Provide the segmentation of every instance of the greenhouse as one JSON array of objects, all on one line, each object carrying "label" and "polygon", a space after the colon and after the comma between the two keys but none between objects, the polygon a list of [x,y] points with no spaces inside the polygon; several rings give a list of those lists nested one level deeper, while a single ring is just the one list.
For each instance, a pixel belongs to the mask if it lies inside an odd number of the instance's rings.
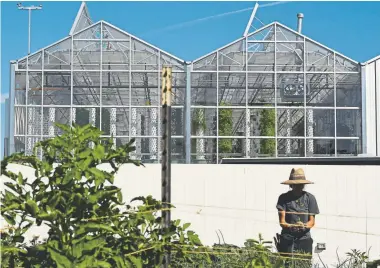
[{"label": "greenhouse", "polygon": [[61,134],[54,122],[64,123],[91,124],[101,129],[106,137],[113,137],[116,145],[124,144],[134,137],[136,148],[133,157],[152,163],[159,162],[161,150],[161,71],[164,66],[172,67],[172,161],[178,163],[219,163],[222,158],[307,157],[323,157],[356,156],[362,153],[362,103],[361,68],[360,64],[277,22],[266,25],[221,48],[193,61],[184,61],[104,21],[91,22],[86,5],[82,4],[68,37],[23,58],[11,63],[11,90],[9,105],[10,120],[7,135],[7,153],[23,151],[31,155],[35,142]]}]

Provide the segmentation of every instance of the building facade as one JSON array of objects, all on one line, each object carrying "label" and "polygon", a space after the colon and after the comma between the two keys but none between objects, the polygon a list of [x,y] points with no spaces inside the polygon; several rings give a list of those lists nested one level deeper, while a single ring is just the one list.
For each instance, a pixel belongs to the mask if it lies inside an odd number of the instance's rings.
[{"label": "building facade", "polygon": [[83,2],[71,30],[67,37],[28,56],[11,63],[11,83],[9,105],[9,120],[6,133],[6,154],[22,151],[31,155],[35,142],[61,134],[54,122],[65,123],[91,124],[101,129],[107,137],[113,137],[117,145],[124,144],[132,138],[136,139],[134,157],[146,162],[159,162],[161,149],[161,111],[160,107],[161,73],[163,66],[171,66],[173,70],[172,127],[172,162],[187,163],[219,163],[222,158],[293,157],[323,157],[356,156],[365,152],[373,140],[373,129],[362,125],[368,112],[367,105],[375,100],[365,97],[370,71],[364,70],[361,64],[277,22],[266,25],[219,49],[191,62],[184,61],[104,21],[93,23]]}]

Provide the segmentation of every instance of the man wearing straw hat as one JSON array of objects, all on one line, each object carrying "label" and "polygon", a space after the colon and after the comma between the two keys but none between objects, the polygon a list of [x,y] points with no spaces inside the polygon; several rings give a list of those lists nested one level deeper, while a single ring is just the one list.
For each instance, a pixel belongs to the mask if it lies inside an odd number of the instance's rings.
[{"label": "man wearing straw hat", "polygon": [[285,253],[302,252],[308,254],[311,259],[313,241],[310,234],[310,229],[314,227],[315,223],[315,215],[320,213],[315,196],[303,190],[306,184],[312,184],[312,182],[306,179],[303,168],[292,169],[289,180],[282,182],[282,184],[289,185],[291,189],[286,193],[280,195],[276,207],[279,213],[279,221],[282,228],[281,235],[278,236],[278,251],[284,255],[288,255]]}]

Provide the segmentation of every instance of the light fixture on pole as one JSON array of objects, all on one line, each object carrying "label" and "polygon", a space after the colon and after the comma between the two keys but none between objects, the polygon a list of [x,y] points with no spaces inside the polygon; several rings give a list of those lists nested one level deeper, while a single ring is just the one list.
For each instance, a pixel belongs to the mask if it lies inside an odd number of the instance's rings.
[{"label": "light fixture on pole", "polygon": [[17,6],[19,10],[27,10],[28,12],[28,55],[30,54],[31,38],[31,11],[36,10],[40,10],[42,9],[42,5],[37,6],[31,5],[33,6],[24,6],[20,3],[18,3]]}]

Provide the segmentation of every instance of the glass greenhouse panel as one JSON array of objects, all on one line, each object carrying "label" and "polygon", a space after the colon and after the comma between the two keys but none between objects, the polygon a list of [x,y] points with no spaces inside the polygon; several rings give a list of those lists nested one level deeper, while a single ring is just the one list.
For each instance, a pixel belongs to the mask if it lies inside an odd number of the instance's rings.
[{"label": "glass greenhouse panel", "polygon": [[56,69],[63,70],[70,70],[71,68],[71,55],[72,49],[71,44],[72,38],[68,38],[58,43],[45,49],[44,50],[44,70]]},{"label": "glass greenhouse panel", "polygon": [[209,55],[198,60],[193,63],[193,71],[216,71],[217,69],[217,54],[216,52]]},{"label": "glass greenhouse panel", "polygon": [[244,138],[219,138],[218,143],[218,157],[219,161],[224,158],[245,158],[246,156],[246,139]]},{"label": "glass greenhouse panel", "polygon": [[[181,105],[181,106],[185,104],[185,100],[186,80],[186,74],[184,73],[172,73],[172,90],[171,101],[172,106]],[[162,85],[162,76],[160,76],[160,85]],[[159,100],[159,105],[161,105],[161,100]],[[161,94],[161,89],[160,92]]]},{"label": "glass greenhouse panel", "polygon": [[73,113],[72,118],[75,123],[82,126],[89,124],[96,127],[96,128],[100,129],[100,108],[86,107],[75,107],[77,108],[73,108],[72,113]]},{"label": "glass greenhouse panel", "polygon": [[305,136],[304,112],[304,109],[277,109],[277,135],[281,137],[301,137]]},{"label": "glass greenhouse panel", "polygon": [[253,158],[275,157],[276,153],[276,142],[274,138],[271,139],[267,138],[263,138],[259,139],[248,139],[249,144],[249,148],[248,157]]},{"label": "glass greenhouse panel", "polygon": [[28,68],[31,70],[41,70],[42,68],[42,52],[38,52],[34,54],[30,56],[29,55],[28,62]]},{"label": "glass greenhouse panel", "polygon": [[169,56],[162,52],[160,54],[160,61],[161,69],[164,67],[171,67],[173,71],[185,71],[186,66],[185,66],[184,62],[182,62]]},{"label": "glass greenhouse panel", "polygon": [[307,128],[306,135],[308,137],[335,137],[335,113],[334,109],[306,109],[306,130]]},{"label": "glass greenhouse panel", "polygon": [[362,98],[361,81],[361,77],[360,73],[354,74],[336,74],[336,99],[337,97],[336,103],[337,107],[361,107]]},{"label": "glass greenhouse panel", "polygon": [[159,123],[159,107],[140,108],[142,107],[132,107],[131,110],[131,136],[160,136],[158,129]]},{"label": "glass greenhouse panel", "polygon": [[304,43],[292,43],[286,42],[288,43],[276,42],[276,70],[284,72],[302,72],[304,69]]},{"label": "glass greenhouse panel", "polygon": [[172,138],[171,143],[171,159],[172,163],[185,163],[184,146],[184,139],[182,138]]},{"label": "glass greenhouse panel", "polygon": [[191,104],[199,106],[217,106],[217,73],[191,73]]},{"label": "glass greenhouse panel", "polygon": [[104,41],[103,39],[102,46],[102,70],[129,70],[130,66],[130,43],[126,41]]},{"label": "glass greenhouse panel", "polygon": [[44,72],[43,87],[43,101],[44,105],[71,105],[71,72],[66,72],[58,71],[54,72],[48,71],[50,72]]},{"label": "glass greenhouse panel", "polygon": [[200,137],[205,136],[216,136],[217,134],[217,130],[216,132],[217,126],[216,122],[217,120],[217,114],[216,109],[212,108],[192,108],[191,111],[191,118],[192,122],[191,132],[192,136],[196,136]]},{"label": "glass greenhouse panel", "polygon": [[277,146],[278,153],[278,157],[304,157],[305,155],[305,140],[303,139],[278,139]]},{"label": "glass greenhouse panel", "polygon": [[111,136],[129,136],[129,121],[130,123],[129,107],[122,107],[112,108],[106,107],[108,108],[102,108],[102,112],[101,119],[102,117],[101,129],[104,133],[104,135]]},{"label": "glass greenhouse panel", "polygon": [[29,72],[28,75],[29,81],[29,85],[27,94],[28,98],[28,105],[41,105],[42,103],[42,73],[38,72]]},{"label": "glass greenhouse panel", "polygon": [[218,69],[221,71],[244,71],[246,67],[246,44],[245,39],[243,39],[229,46],[218,51]]},{"label": "glass greenhouse panel", "polygon": [[123,32],[117,29],[111,25],[103,22],[102,25],[102,38],[108,40],[116,39],[119,40],[130,40],[130,36]]},{"label": "glass greenhouse panel", "polygon": [[26,107],[17,107],[16,105],[14,112],[15,113],[14,130],[15,135],[25,135],[26,133],[26,118],[27,120],[26,111]]},{"label": "glass greenhouse panel", "polygon": [[306,139],[306,142],[308,146],[308,149],[309,149],[310,144],[312,150],[308,150],[308,152],[307,153],[307,157],[328,157],[335,156],[335,139]]},{"label": "glass greenhouse panel", "polygon": [[78,39],[95,40],[100,40],[101,38],[101,23],[97,23],[97,24],[82,30],[73,36],[74,39]]},{"label": "glass greenhouse panel", "polygon": [[340,140],[339,138],[337,141],[337,155],[340,156],[349,156],[347,155],[356,156],[362,153],[362,150],[361,141],[357,139],[352,140],[348,139]]},{"label": "glass greenhouse panel", "polygon": [[246,106],[246,74],[236,73],[219,73],[218,82],[219,83],[218,92],[219,93],[218,100],[219,105],[234,106]]},{"label": "glass greenhouse panel", "polygon": [[274,41],[274,32],[275,34],[274,24],[271,24],[259,30],[252,33],[247,36],[247,40],[250,41]]},{"label": "glass greenhouse panel", "polygon": [[247,67],[248,71],[274,71],[275,57],[275,43],[266,43],[248,42],[247,49]]},{"label": "glass greenhouse panel", "polygon": [[246,109],[240,109],[224,108],[221,106],[219,106],[218,113],[218,135],[221,136],[245,136],[246,132]]},{"label": "glass greenhouse panel", "polygon": [[246,119],[249,133],[249,136],[256,136],[256,137],[260,136],[273,137],[276,135],[275,132],[276,116],[275,109],[273,108],[267,108],[263,109],[249,109],[249,118]]},{"label": "glass greenhouse panel", "polygon": [[75,41],[74,39],[73,46],[73,66],[74,70],[100,70],[101,54],[101,41],[91,41],[93,40],[85,41]]},{"label": "glass greenhouse panel", "polygon": [[159,106],[161,101],[159,95],[159,78],[157,72],[152,73],[144,72],[138,73],[133,71],[132,75],[131,88],[131,106]]},{"label": "glass greenhouse panel", "polygon": [[71,125],[71,115],[70,108],[64,107],[44,107],[43,110],[43,134],[44,136],[55,137],[55,136],[63,134],[63,132],[59,127],[55,126],[55,122],[56,123],[67,125]]},{"label": "glass greenhouse panel", "polygon": [[174,136],[183,136],[184,134],[184,108],[174,107],[172,107],[171,112],[171,135]]},{"label": "glass greenhouse panel", "polygon": [[333,72],[334,70],[334,52],[320,46],[308,40],[306,40],[306,71],[309,72]]},{"label": "glass greenhouse panel", "polygon": [[137,40],[133,39],[132,40],[132,70],[137,70],[141,71],[146,70],[158,70],[159,66],[159,58],[158,54],[159,54],[158,50],[151,47]]},{"label": "glass greenhouse panel", "polygon": [[338,72],[359,72],[360,70],[360,64],[354,62],[339,55],[335,55],[335,71]]},{"label": "glass greenhouse panel", "polygon": [[73,72],[73,105],[85,105],[100,106],[100,72]]},{"label": "glass greenhouse panel", "polygon": [[274,74],[268,74],[248,73],[248,90],[247,88],[248,94],[248,106],[275,106],[275,91],[274,78]]},{"label": "glass greenhouse panel", "polygon": [[24,72],[16,72],[15,75],[15,105],[25,105],[26,103],[26,73]]},{"label": "glass greenhouse panel", "polygon": [[337,130],[337,137],[361,137],[362,125],[361,114],[361,110],[349,110],[345,109],[343,110],[336,110]]},{"label": "glass greenhouse panel", "polygon": [[305,38],[295,32],[292,31],[280,25],[276,24],[276,40],[277,42],[284,41],[294,41],[303,42],[304,39]]},{"label": "glass greenhouse panel", "polygon": [[42,135],[41,131],[42,125],[42,108],[40,107],[27,107],[27,119],[26,117],[27,125],[27,135]]},{"label": "glass greenhouse panel", "polygon": [[311,74],[306,74],[306,86],[308,89],[309,94],[307,97],[307,101],[306,105],[313,107],[334,107],[335,103],[334,88],[334,75],[326,73],[315,73]]},{"label": "glass greenhouse panel", "polygon": [[122,106],[130,106],[130,100],[129,77],[129,72],[124,72],[102,71],[102,105],[105,106],[113,105]]},{"label": "glass greenhouse panel", "polygon": [[191,141],[191,163],[208,164],[213,164],[217,163],[217,142],[215,138],[192,138]]}]

